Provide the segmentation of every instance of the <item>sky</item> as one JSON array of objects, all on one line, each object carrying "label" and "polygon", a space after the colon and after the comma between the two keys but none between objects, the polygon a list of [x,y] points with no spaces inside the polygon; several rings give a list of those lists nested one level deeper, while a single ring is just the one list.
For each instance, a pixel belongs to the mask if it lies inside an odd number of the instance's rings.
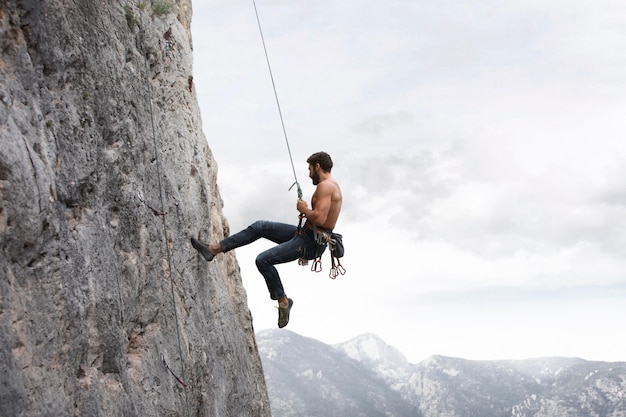
[{"label": "sky", "polygon": [[[193,3],[194,82],[202,114],[203,131],[219,167],[218,184],[231,230],[235,233],[259,218],[297,224],[295,181],[287,145],[291,150],[297,178],[308,201],[314,189],[308,177],[306,157],[322,149],[334,158],[333,176],[341,185],[344,201],[336,231],[344,235],[346,275],[329,279],[330,255],[323,256],[323,272],[316,273],[296,263],[278,266],[287,295],[295,300],[288,329],[333,345],[365,333],[377,334],[415,363],[435,354],[477,360],[518,359],[551,356],[580,357],[588,360],[626,361],[626,25],[626,5],[621,1],[447,0],[432,2],[409,0],[328,1],[260,0],[256,3],[287,135],[285,140],[252,0],[206,0]],[[236,250],[256,331],[276,327],[277,311],[253,260],[272,243],[260,241]]]}]

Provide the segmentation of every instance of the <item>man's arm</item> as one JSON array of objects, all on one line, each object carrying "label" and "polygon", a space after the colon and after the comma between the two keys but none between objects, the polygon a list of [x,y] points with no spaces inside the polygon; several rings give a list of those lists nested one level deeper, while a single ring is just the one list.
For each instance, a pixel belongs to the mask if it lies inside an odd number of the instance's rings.
[{"label": "man's arm", "polygon": [[306,202],[303,200],[298,200],[297,205],[297,209],[300,213],[304,214],[309,221],[318,226],[322,226],[326,221],[331,207],[332,199],[333,187],[328,184],[321,183],[318,186],[312,198],[312,204],[313,208],[309,209]]}]

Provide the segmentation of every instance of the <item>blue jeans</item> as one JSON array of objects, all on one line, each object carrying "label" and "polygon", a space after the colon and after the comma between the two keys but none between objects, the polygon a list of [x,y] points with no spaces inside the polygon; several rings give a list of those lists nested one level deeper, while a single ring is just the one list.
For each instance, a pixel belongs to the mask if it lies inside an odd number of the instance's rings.
[{"label": "blue jeans", "polygon": [[323,253],[326,247],[315,243],[313,230],[304,227],[301,234],[297,234],[297,227],[292,225],[261,220],[254,223],[245,229],[219,242],[224,253],[234,249],[251,243],[261,238],[266,238],[278,245],[261,253],[256,259],[256,266],[264,278],[272,300],[277,300],[286,295],[279,275],[274,265],[290,262],[300,258],[309,260],[314,259]]}]

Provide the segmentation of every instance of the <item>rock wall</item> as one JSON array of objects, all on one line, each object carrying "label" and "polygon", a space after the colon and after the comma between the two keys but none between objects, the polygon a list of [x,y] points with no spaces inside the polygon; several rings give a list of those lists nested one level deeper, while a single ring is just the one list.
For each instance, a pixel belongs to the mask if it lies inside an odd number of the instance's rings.
[{"label": "rock wall", "polygon": [[189,245],[190,236],[216,240],[229,232],[216,182],[217,168],[204,136],[193,85],[190,0],[3,0],[0,7],[0,416],[270,416],[269,403],[246,298],[235,257],[222,256],[207,264]]}]

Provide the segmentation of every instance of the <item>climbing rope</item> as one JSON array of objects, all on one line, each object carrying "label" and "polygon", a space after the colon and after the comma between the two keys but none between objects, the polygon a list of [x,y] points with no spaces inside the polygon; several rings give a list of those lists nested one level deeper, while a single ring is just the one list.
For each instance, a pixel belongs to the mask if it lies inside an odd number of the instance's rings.
[{"label": "climbing rope", "polygon": [[255,0],[253,0],[253,3],[256,17],[260,35],[270,76],[276,102],[284,136],[287,147],[292,169],[295,181],[289,189],[290,191],[295,185],[297,188],[298,199],[302,199],[303,194],[300,185],[298,181],[290,147],[279,101],[274,79],[266,46],[263,34],[258,12]]},{"label": "climbing rope", "polygon": [[[140,21],[142,52],[144,56],[146,88],[148,95],[148,103],[151,122],[152,134],[159,191],[161,205],[161,209],[157,210],[151,207],[143,200],[143,196],[139,195],[139,197],[147,207],[151,209],[154,215],[161,216],[164,233],[164,239],[169,273],[171,294],[178,341],[179,354],[181,365],[181,372],[182,378],[180,378],[174,373],[165,360],[163,353],[161,353],[161,360],[165,367],[175,378],[182,386],[187,387],[187,383],[182,382],[186,379],[182,345],[178,314],[177,313],[171,257],[168,241],[168,231],[165,217],[164,206],[165,206],[164,199],[159,155],[157,142],[154,112],[152,104],[152,98],[150,80],[150,69],[148,59],[146,53],[145,32],[143,28],[143,14]],[[190,415],[189,400],[187,390],[185,390],[185,396],[187,408],[187,415]]]}]

